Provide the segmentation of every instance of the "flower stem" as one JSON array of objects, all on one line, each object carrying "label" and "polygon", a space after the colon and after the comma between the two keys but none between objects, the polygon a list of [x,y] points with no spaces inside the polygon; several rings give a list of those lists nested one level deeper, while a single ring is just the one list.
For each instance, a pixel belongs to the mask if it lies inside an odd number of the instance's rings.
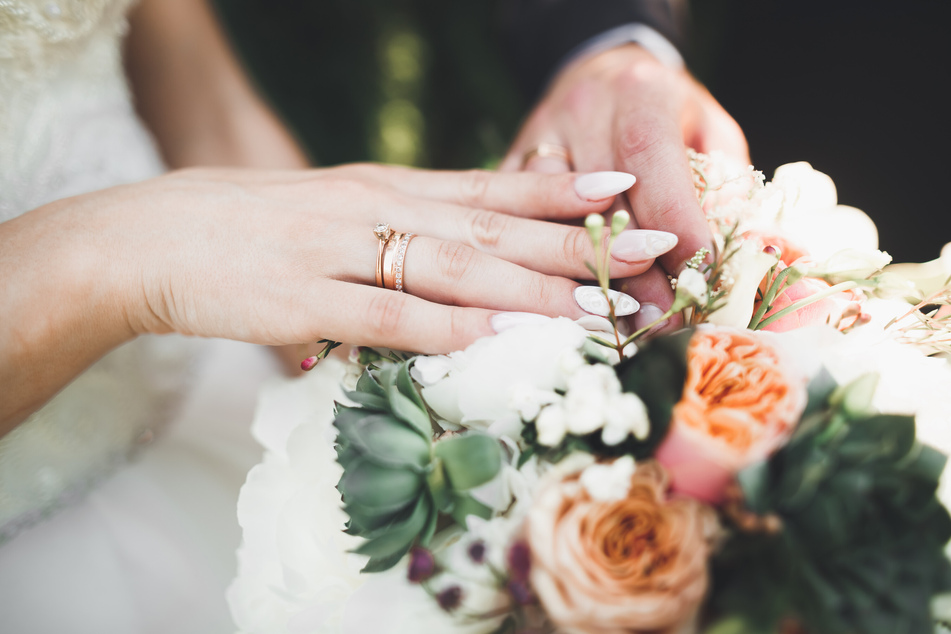
[{"label": "flower stem", "polygon": [[847,281],[830,287],[830,288],[798,301],[775,313],[759,323],[754,329],[757,330],[764,328],[774,322],[813,303],[840,292],[854,288],[860,285],[855,281]]}]

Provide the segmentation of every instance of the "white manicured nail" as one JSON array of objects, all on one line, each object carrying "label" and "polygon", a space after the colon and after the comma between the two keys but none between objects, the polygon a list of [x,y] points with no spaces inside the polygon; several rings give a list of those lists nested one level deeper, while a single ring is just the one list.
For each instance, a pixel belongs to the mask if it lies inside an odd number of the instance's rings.
[{"label": "white manicured nail", "polygon": [[575,180],[574,187],[578,196],[585,200],[594,202],[609,198],[629,189],[636,181],[635,176],[624,172],[608,171],[590,173],[579,176]]},{"label": "white manicured nail", "polygon": [[551,318],[543,315],[525,312],[503,312],[493,315],[490,319],[490,325],[497,334],[514,327],[527,324],[537,324],[544,323],[551,320]]},{"label": "white manicured nail", "polygon": [[[609,315],[610,308],[607,299],[599,286],[578,286],[574,292],[574,297],[578,305],[586,312],[604,317]],[[619,317],[635,313],[639,307],[638,302],[628,295],[610,289],[608,292],[615,307],[615,316]]]},{"label": "white manicured nail", "polygon": [[678,239],[675,234],[663,231],[643,230],[625,230],[617,236],[611,250],[611,255],[616,259],[626,262],[636,262],[648,260],[668,252],[677,244]]},{"label": "white manicured nail", "polygon": [[[657,305],[646,303],[641,305],[640,309],[633,318],[635,330],[639,330],[648,326],[663,316],[664,312]],[[656,325],[654,329],[660,328],[667,324],[670,320],[665,320]]]}]

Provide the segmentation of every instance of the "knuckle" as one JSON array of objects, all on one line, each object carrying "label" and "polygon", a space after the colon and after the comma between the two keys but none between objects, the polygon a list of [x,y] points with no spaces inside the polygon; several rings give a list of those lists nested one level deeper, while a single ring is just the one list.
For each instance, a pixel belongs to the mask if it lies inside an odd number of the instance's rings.
[{"label": "knuckle", "polygon": [[448,333],[449,339],[452,349],[457,350],[461,350],[471,342],[471,338],[465,312],[462,308],[456,307],[450,307],[448,317]]},{"label": "knuckle", "polygon": [[660,122],[645,120],[622,131],[619,136],[617,148],[622,161],[635,157],[640,157],[648,159],[659,151],[663,145],[666,131]]},{"label": "knuckle", "polygon": [[509,219],[506,215],[495,212],[478,209],[470,212],[468,219],[472,237],[475,243],[487,247],[494,247],[499,243],[509,224]]},{"label": "knuckle", "polygon": [[390,334],[401,331],[404,311],[406,304],[406,298],[403,294],[394,292],[378,293],[371,301],[368,312],[369,321],[368,326],[370,339],[376,342],[381,342],[390,339]]},{"label": "knuckle", "polygon": [[579,264],[584,262],[588,257],[590,249],[589,237],[586,231],[582,229],[571,229],[565,235],[562,247],[563,254],[565,261],[571,264]]},{"label": "knuckle", "polygon": [[436,263],[439,270],[449,279],[456,282],[464,280],[467,276],[474,262],[475,250],[461,243],[455,242],[442,242],[439,247],[436,254]]},{"label": "knuckle", "polygon": [[490,185],[491,177],[489,173],[485,171],[472,169],[462,173],[460,188],[461,204],[468,206],[482,206],[482,202],[486,199]]}]

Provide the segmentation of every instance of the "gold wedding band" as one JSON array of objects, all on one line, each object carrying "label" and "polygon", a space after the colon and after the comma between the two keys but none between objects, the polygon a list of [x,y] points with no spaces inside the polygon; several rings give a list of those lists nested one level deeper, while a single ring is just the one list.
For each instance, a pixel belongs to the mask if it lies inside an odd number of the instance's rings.
[{"label": "gold wedding band", "polygon": [[528,164],[531,159],[536,158],[549,158],[563,160],[570,168],[572,164],[571,152],[566,147],[550,143],[541,143],[534,148],[530,150],[523,155],[522,163],[523,167]]},{"label": "gold wedding band", "polygon": [[378,223],[374,231],[379,241],[376,268],[376,286],[403,293],[403,266],[408,244],[416,235],[412,233],[393,232],[385,223]]}]

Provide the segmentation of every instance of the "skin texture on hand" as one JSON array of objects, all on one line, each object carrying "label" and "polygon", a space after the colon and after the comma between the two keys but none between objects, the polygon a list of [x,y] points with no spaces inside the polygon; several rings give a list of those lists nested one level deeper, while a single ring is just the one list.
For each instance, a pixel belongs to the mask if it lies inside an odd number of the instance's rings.
[{"label": "skin texture on hand", "polygon": [[[578,174],[438,172],[374,165],[354,165],[316,170],[259,171],[242,169],[194,169],[58,201],[0,225],[0,381],[0,433],[9,429],[114,346],[145,333],[169,333],[234,339],[268,345],[296,344],[324,339],[431,353],[451,352],[499,329],[493,320],[502,313],[508,326],[518,322],[517,312],[576,318],[586,315],[575,298],[576,279],[591,278],[583,263],[595,256],[585,229],[541,220],[578,218],[607,210],[615,193],[631,185],[629,177],[601,200],[588,200],[591,189]],[[374,287],[379,242],[372,229],[382,220],[396,231],[416,233],[403,261],[404,294]],[[635,276],[652,265],[652,256],[610,260],[616,276]]]},{"label": "skin texture on hand", "polygon": [[[679,244],[660,258],[652,269],[640,277],[617,280],[617,287],[644,304],[666,310],[674,300],[666,274],[677,275],[684,264],[699,248],[711,248],[711,234],[697,202],[686,151],[687,146],[701,152],[719,150],[743,162],[749,162],[747,145],[741,130],[704,87],[683,70],[664,66],[637,44],[629,44],[573,61],[558,74],[523,126],[502,165],[502,170],[529,170],[550,172],[615,170],[634,174],[639,182],[619,199],[615,207],[631,210],[633,226],[676,233]],[[535,158],[523,166],[523,156],[541,143],[551,143],[569,148],[572,166],[553,158]],[[651,312],[649,308],[634,319],[636,327]]]}]

